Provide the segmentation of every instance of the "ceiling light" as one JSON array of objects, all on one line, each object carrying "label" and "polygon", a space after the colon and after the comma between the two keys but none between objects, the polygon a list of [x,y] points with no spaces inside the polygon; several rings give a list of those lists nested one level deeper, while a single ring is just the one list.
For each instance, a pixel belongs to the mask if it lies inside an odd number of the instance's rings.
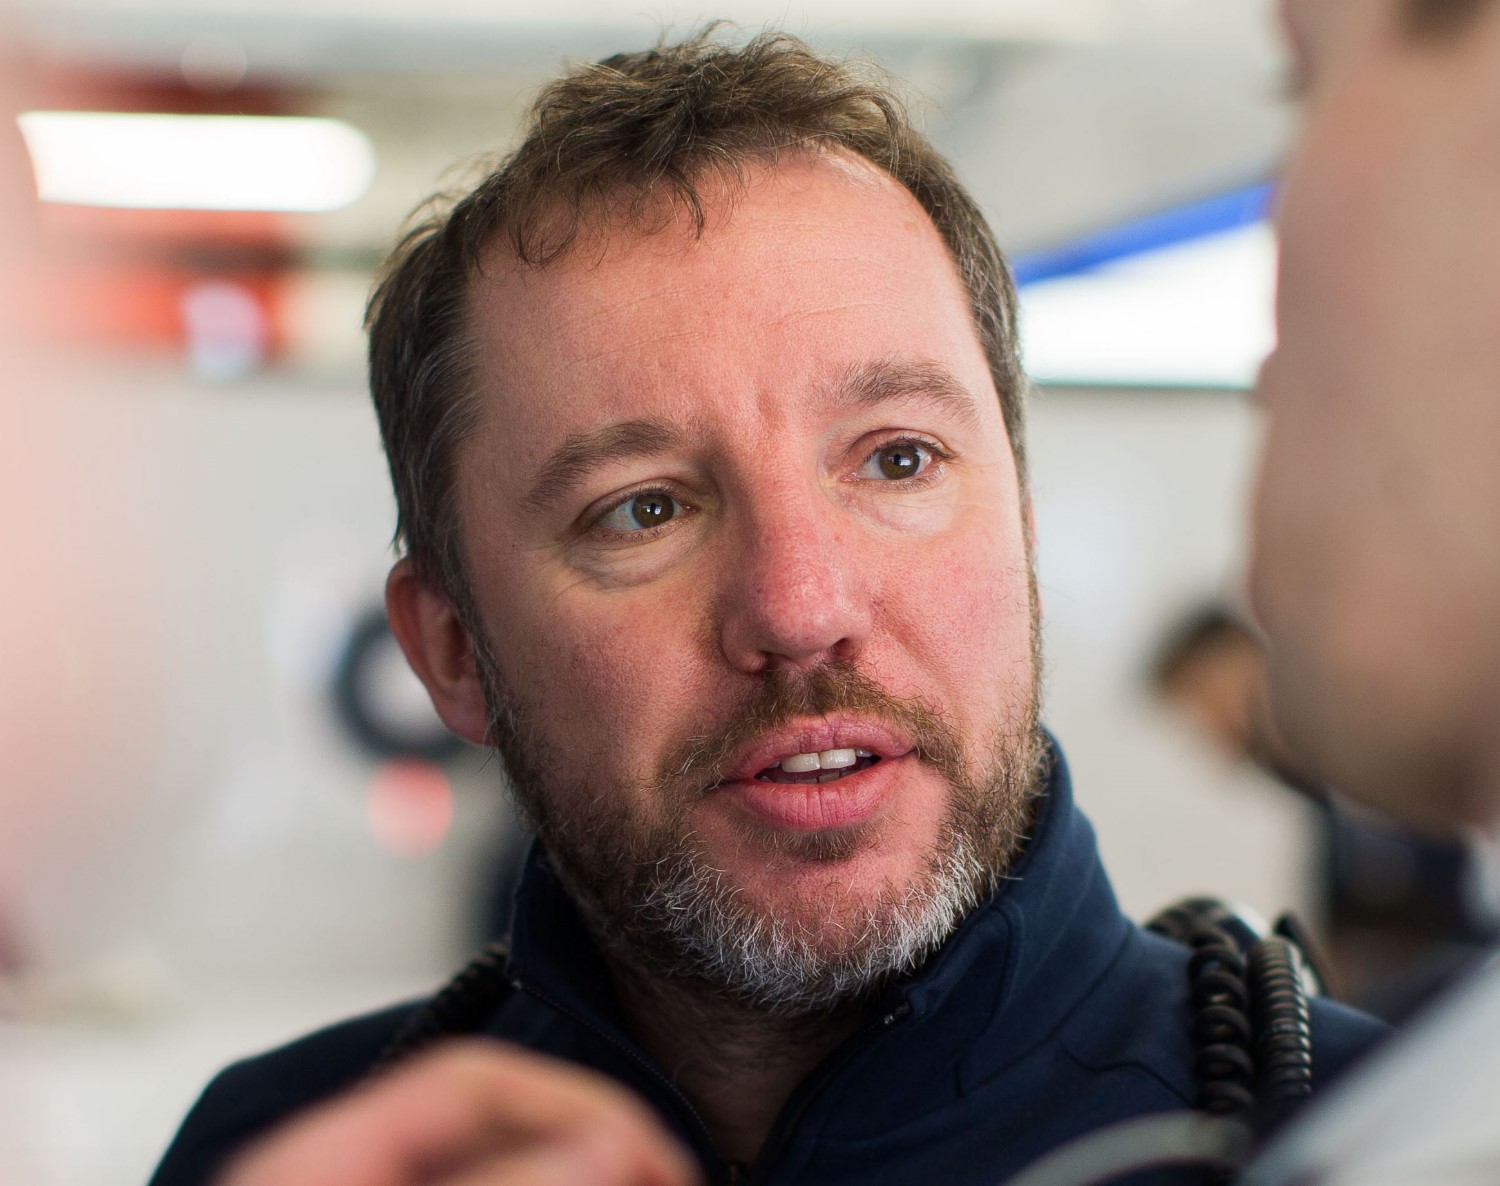
[{"label": "ceiling light", "polygon": [[348,206],[364,194],[375,175],[375,154],[366,134],[340,120],[306,117],[193,115],[54,111],[32,111],[17,117],[35,168],[39,197],[46,202],[124,208],[305,212],[327,212]]}]

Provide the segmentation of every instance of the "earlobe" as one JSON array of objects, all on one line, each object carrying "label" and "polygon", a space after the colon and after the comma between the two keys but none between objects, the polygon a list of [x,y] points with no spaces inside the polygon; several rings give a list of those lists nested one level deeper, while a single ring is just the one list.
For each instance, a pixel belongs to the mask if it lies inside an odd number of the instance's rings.
[{"label": "earlobe", "polygon": [[468,631],[463,624],[449,595],[422,580],[409,557],[403,557],[392,569],[386,582],[385,603],[389,626],[411,667],[425,686],[439,716],[452,732],[476,745],[488,744],[488,713]]}]

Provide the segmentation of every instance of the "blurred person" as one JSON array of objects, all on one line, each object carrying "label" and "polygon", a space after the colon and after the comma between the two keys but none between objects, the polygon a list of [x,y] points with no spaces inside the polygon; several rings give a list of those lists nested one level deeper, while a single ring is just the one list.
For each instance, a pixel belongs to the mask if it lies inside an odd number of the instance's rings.
[{"label": "blurred person", "polygon": [[1268,659],[1264,638],[1240,616],[1218,602],[1206,604],[1173,625],[1151,661],[1150,689],[1230,761],[1249,763],[1310,803],[1317,840],[1314,850],[1315,919],[1326,958],[1327,991],[1387,1021],[1401,1021],[1467,963],[1494,935],[1494,908],[1482,896],[1484,852],[1461,835],[1429,834],[1406,829],[1321,785],[1290,752],[1271,717]]},{"label": "blurred person", "polygon": [[1304,776],[1291,769],[1291,761],[1269,718],[1269,696],[1264,645],[1249,626],[1222,604],[1207,604],[1173,625],[1152,659],[1149,680],[1151,690],[1184,717],[1219,753],[1232,760],[1249,760],[1288,785],[1310,794],[1314,791]]},{"label": "blurred person", "polygon": [[[1119,912],[1057,746],[1039,727],[1038,625],[1011,280],[978,209],[880,80],[769,34],[736,49],[703,37],[575,70],[542,92],[522,146],[469,193],[406,235],[371,303],[371,381],[397,495],[402,556],[386,586],[390,624],[444,719],[459,736],[494,746],[539,838],[524,873],[507,949],[484,957],[437,998],[345,1023],[223,1072],[196,1105],[156,1174],[155,1185],[353,1183],[994,1182],[1072,1136],[1113,1120],[1187,1106],[1197,1092],[1185,948],[1136,928]],[[1333,1073],[1378,1032],[1374,1023],[1321,1001],[1313,1009],[1319,1075]],[[353,1088],[390,1053],[457,1030],[484,1037],[436,1049]]]},{"label": "blurred person", "polygon": [[122,410],[61,361],[73,350],[67,338],[66,297],[46,241],[31,165],[16,119],[32,99],[33,71],[6,33],[0,6],[0,273],[6,281],[0,288],[0,536],[5,541],[5,579],[0,586],[0,991],[0,1012],[6,1011],[6,977],[32,990],[76,954],[57,933],[90,894],[102,854],[115,841],[148,769],[160,705],[148,610],[150,549],[129,484],[133,434]]},{"label": "blurred person", "polygon": [[[1500,5],[1490,0],[1290,0],[1283,9],[1304,110],[1301,136],[1285,176],[1277,217],[1281,248],[1277,346],[1259,385],[1270,419],[1255,510],[1254,601],[1270,639],[1273,705],[1283,732],[1319,778],[1386,811],[1426,827],[1468,826],[1493,846],[1500,832],[1500,175]],[[1252,1172],[1256,1183],[1491,1183],[1500,1180],[1500,972],[1491,960],[1295,1126]]]}]

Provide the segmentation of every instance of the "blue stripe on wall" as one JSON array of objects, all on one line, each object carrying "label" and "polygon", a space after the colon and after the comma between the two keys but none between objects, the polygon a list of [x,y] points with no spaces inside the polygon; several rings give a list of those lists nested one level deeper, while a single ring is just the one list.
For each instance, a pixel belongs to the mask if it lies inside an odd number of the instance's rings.
[{"label": "blue stripe on wall", "polygon": [[1076,274],[1125,258],[1253,224],[1267,217],[1275,187],[1268,182],[1207,198],[1094,233],[1057,248],[1028,254],[1011,261],[1015,279],[1018,286]]}]

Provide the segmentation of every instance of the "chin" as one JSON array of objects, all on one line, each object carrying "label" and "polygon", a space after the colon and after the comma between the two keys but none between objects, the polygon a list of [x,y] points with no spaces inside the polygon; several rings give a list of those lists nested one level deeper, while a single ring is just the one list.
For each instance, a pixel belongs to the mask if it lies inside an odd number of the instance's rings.
[{"label": "chin", "polygon": [[720,864],[747,905],[763,916],[782,919],[810,938],[818,934],[837,945],[850,939],[850,932],[897,901],[931,887],[940,858],[936,833],[917,844],[909,830],[891,829],[896,835],[882,835],[885,829],[867,828],[771,837],[760,850],[761,860],[747,847]]},{"label": "chin", "polygon": [[945,789],[934,780],[927,785],[911,784],[866,818],[839,827],[815,828],[777,826],[753,814],[741,813],[701,821],[699,833],[707,857],[742,884],[764,883],[770,890],[790,884],[835,879],[851,887],[859,883],[907,881],[927,867],[940,842],[943,815],[947,805]]}]

